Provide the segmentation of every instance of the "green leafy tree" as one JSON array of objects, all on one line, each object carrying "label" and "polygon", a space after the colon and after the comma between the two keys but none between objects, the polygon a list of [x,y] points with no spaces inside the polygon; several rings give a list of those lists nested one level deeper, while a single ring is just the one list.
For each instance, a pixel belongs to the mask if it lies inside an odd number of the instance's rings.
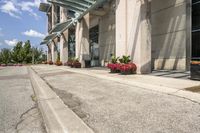
[{"label": "green leafy tree", "polygon": [[24,63],[31,63],[32,58],[31,51],[31,45],[29,40],[27,40],[24,45],[23,48],[22,52],[23,60]]},{"label": "green leafy tree", "polygon": [[10,49],[3,48],[5,49],[2,49],[0,53],[1,63],[7,64],[11,62],[11,54]]},{"label": "green leafy tree", "polygon": [[32,63],[36,64],[34,63],[38,64],[36,63],[41,63],[42,61],[42,56],[43,52],[42,49],[39,49],[35,47],[32,47],[31,51],[32,59]]},{"label": "green leafy tree", "polygon": [[21,41],[17,43],[16,46],[14,46],[12,53],[12,58],[15,63],[22,63],[24,59],[24,58],[23,54],[24,56],[23,51],[23,45],[22,47],[23,42]]}]

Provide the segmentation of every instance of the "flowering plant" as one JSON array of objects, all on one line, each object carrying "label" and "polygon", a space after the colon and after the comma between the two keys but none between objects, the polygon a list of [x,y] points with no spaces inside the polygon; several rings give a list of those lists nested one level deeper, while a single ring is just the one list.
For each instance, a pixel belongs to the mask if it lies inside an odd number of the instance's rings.
[{"label": "flowering plant", "polygon": [[76,59],[74,59],[72,63],[72,66],[71,67],[77,68],[81,68],[81,63],[80,63],[78,58]]},{"label": "flowering plant", "polygon": [[48,62],[49,65],[53,65],[53,62],[51,61]]},{"label": "flowering plant", "polygon": [[112,73],[121,72],[119,71],[120,69],[120,65],[122,64],[116,63],[117,64],[110,63],[106,66],[111,70]]},{"label": "flowering plant", "polygon": [[62,65],[62,62],[60,61],[56,61],[55,65],[60,66]]},{"label": "flowering plant", "polygon": [[120,66],[120,70],[122,74],[130,74],[135,73],[137,68],[135,64],[133,63],[129,63],[127,64],[123,64]]}]

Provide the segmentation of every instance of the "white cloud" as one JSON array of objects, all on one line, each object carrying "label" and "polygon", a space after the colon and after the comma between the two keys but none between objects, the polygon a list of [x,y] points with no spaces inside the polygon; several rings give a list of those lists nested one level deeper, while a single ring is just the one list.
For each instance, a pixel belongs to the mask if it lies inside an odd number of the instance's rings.
[{"label": "white cloud", "polygon": [[44,38],[45,36],[45,35],[41,33],[31,29],[28,31],[26,31],[21,34],[31,37],[33,37]]},{"label": "white cloud", "polygon": [[41,1],[39,0],[34,0],[34,2],[24,1],[22,1],[19,5],[22,11],[26,11],[29,12],[30,15],[35,17],[37,20],[39,17],[35,12],[34,14],[33,8],[38,8]]},{"label": "white cloud", "polygon": [[46,2],[46,0],[41,0],[27,1],[23,0],[25,1],[19,0],[2,0],[2,2],[0,2],[0,3],[4,3],[0,6],[1,13],[2,12],[6,13],[13,17],[18,18],[22,18],[19,16],[23,13],[21,12],[28,12],[29,14],[29,15],[33,16],[37,19],[39,19],[40,16],[39,16],[35,13],[33,9],[36,8],[38,8],[41,2]]},{"label": "white cloud", "polygon": [[20,18],[19,14],[20,12],[17,8],[14,2],[12,1],[4,1],[2,6],[0,8],[1,11],[10,15],[11,16],[19,19]]},{"label": "white cloud", "polygon": [[12,39],[14,40],[5,40],[5,43],[10,46],[15,46],[17,44],[18,40],[16,39]]}]

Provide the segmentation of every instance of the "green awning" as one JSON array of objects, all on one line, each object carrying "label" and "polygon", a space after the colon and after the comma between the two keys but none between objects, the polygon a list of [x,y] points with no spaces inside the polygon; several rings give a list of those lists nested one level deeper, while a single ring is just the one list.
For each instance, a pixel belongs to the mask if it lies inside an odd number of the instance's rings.
[{"label": "green awning", "polygon": [[48,35],[47,35],[40,44],[41,45],[48,44],[54,39],[55,39],[58,34],[59,33],[53,33]]},{"label": "green awning", "polygon": [[51,5],[47,3],[40,3],[39,10],[43,12],[47,12],[45,13],[49,12],[49,11],[51,7]]},{"label": "green awning", "polygon": [[49,41],[44,40],[39,44],[42,45],[49,44],[51,42]]},{"label": "green awning", "polygon": [[57,24],[50,32],[50,35],[49,35],[44,38],[44,41],[49,41],[54,39],[58,36],[59,36],[66,30],[74,25],[88,13],[104,3],[105,2],[108,0],[46,0],[49,2],[56,5],[67,8],[69,10],[74,12],[75,16],[75,18],[73,18],[65,22]]},{"label": "green awning", "polygon": [[49,32],[52,33],[60,33],[58,32],[62,31],[62,29],[63,29],[69,25],[72,21],[71,19],[65,22],[56,24],[54,28]]}]

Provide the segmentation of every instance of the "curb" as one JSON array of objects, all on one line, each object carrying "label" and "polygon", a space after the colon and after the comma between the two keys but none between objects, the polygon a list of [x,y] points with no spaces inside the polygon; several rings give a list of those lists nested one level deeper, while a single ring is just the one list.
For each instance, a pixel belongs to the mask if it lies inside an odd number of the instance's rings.
[{"label": "curb", "polygon": [[40,110],[45,124],[46,130],[49,133],[94,133],[76,114],[65,105],[61,99],[57,96],[55,92],[53,92],[49,86],[29,67],[29,72],[34,90],[36,94],[38,106]]}]

